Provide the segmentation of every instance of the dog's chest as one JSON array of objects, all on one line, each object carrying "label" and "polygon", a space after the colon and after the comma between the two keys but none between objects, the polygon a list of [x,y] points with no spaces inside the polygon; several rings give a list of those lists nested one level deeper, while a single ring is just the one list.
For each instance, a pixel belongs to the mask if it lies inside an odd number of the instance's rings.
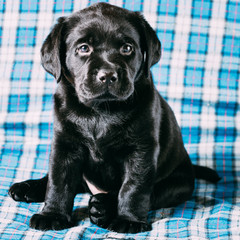
[{"label": "dog's chest", "polygon": [[95,190],[108,191],[117,187],[121,185],[121,179],[123,163],[126,156],[125,152],[128,148],[126,145],[126,141],[123,140],[125,135],[123,129],[119,126],[114,125],[113,121],[108,119],[101,118],[97,121],[85,123],[82,127],[85,127],[84,132],[86,139],[86,146],[88,150],[88,153],[85,159],[85,163],[84,174],[86,178],[89,182],[93,184]]},{"label": "dog's chest", "polygon": [[127,129],[124,129],[123,124],[123,119],[120,119],[113,115],[109,116],[102,115],[104,116],[99,116],[75,118],[74,125],[75,123],[75,136],[78,140],[78,146],[82,148],[84,145],[84,163],[83,174],[88,181],[85,182],[92,184],[88,187],[94,192],[99,190],[102,191],[108,191],[120,187],[123,171],[124,160],[129,153],[129,142],[126,136]]},{"label": "dog's chest", "polygon": [[124,134],[121,130],[121,126],[114,116],[108,117],[110,116],[101,116],[95,117],[81,118],[78,122],[78,127],[79,137],[84,140],[81,142],[87,147],[90,161],[97,162],[102,162],[108,158],[115,151],[117,139],[118,136]]},{"label": "dog's chest", "polygon": [[97,141],[100,139],[105,137],[108,133],[111,128],[113,122],[106,117],[90,117],[88,118],[80,118],[78,121],[78,131],[80,131],[81,135],[83,135],[86,139],[91,140],[96,142]]}]

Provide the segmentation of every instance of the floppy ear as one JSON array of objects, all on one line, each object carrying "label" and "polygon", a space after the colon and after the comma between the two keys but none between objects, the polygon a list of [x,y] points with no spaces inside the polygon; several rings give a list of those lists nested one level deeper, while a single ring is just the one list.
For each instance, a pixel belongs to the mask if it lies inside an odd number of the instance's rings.
[{"label": "floppy ear", "polygon": [[62,17],[58,19],[58,22],[47,37],[42,46],[41,51],[41,59],[42,65],[46,71],[54,76],[58,83],[60,81],[62,73],[61,54],[62,37],[62,33],[63,23],[65,19],[66,18]]},{"label": "floppy ear", "polygon": [[155,32],[149,24],[140,13],[137,12],[138,18],[140,18],[141,26],[140,32],[141,34],[141,45],[144,56],[145,66],[145,71],[148,77],[150,73],[150,68],[160,60],[161,54],[161,44]]}]

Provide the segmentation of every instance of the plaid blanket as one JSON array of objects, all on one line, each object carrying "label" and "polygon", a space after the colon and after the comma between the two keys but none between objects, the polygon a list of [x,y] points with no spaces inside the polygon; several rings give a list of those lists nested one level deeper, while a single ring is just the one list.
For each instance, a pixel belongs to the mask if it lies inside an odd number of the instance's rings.
[{"label": "plaid blanket", "polygon": [[210,167],[217,170],[222,179],[217,185],[209,184],[203,181],[196,181],[196,189],[191,199],[175,208],[161,209],[149,212],[148,219],[154,229],[149,232],[134,234],[117,234],[98,227],[90,223],[85,210],[90,196],[86,194],[77,195],[74,206],[74,213],[80,221],[77,227],[61,231],[37,231],[29,228],[29,218],[44,206],[38,203],[27,204],[14,202],[7,194],[8,188],[12,183],[31,178],[39,178],[46,174],[48,167],[48,161],[51,145],[53,120],[52,105],[52,98],[56,85],[55,80],[41,68],[39,50],[44,39],[57,18],[88,6],[98,1],[89,0],[0,0],[0,194],[0,239],[162,239],[240,239],[240,193],[238,188],[240,179],[240,113],[239,109],[240,97],[240,2],[236,0],[111,0],[107,2],[132,10],[141,11],[157,33],[162,43],[162,60],[152,68],[155,85],[164,98],[171,104],[181,128],[185,145],[193,162]]}]

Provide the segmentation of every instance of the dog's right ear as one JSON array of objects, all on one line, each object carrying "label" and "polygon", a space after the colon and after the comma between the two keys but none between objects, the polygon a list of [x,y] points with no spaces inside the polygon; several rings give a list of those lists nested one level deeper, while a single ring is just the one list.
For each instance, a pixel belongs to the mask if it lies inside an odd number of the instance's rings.
[{"label": "dog's right ear", "polygon": [[41,51],[41,61],[42,65],[46,71],[54,76],[58,83],[60,81],[62,73],[62,69],[61,56],[62,55],[61,50],[63,30],[63,23],[66,17],[62,17],[58,19],[58,23],[55,25],[50,33],[47,37],[42,46]]}]

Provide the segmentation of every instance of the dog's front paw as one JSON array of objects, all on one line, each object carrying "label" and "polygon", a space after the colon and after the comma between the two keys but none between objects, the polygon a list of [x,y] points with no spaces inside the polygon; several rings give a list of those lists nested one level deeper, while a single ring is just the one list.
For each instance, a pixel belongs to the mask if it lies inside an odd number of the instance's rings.
[{"label": "dog's front paw", "polygon": [[67,219],[67,217],[59,214],[50,213],[46,213],[42,214],[35,214],[31,217],[30,222],[30,227],[35,229],[44,231],[51,230],[59,230],[68,228],[72,226],[72,225]]},{"label": "dog's front paw", "polygon": [[115,216],[117,212],[117,200],[113,195],[100,193],[92,196],[91,197],[89,201],[89,217],[92,223],[104,228],[106,228]]},{"label": "dog's front paw", "polygon": [[108,230],[120,233],[136,233],[149,231],[152,229],[150,224],[143,222],[138,222],[130,221],[125,219],[117,218],[108,226]]}]

